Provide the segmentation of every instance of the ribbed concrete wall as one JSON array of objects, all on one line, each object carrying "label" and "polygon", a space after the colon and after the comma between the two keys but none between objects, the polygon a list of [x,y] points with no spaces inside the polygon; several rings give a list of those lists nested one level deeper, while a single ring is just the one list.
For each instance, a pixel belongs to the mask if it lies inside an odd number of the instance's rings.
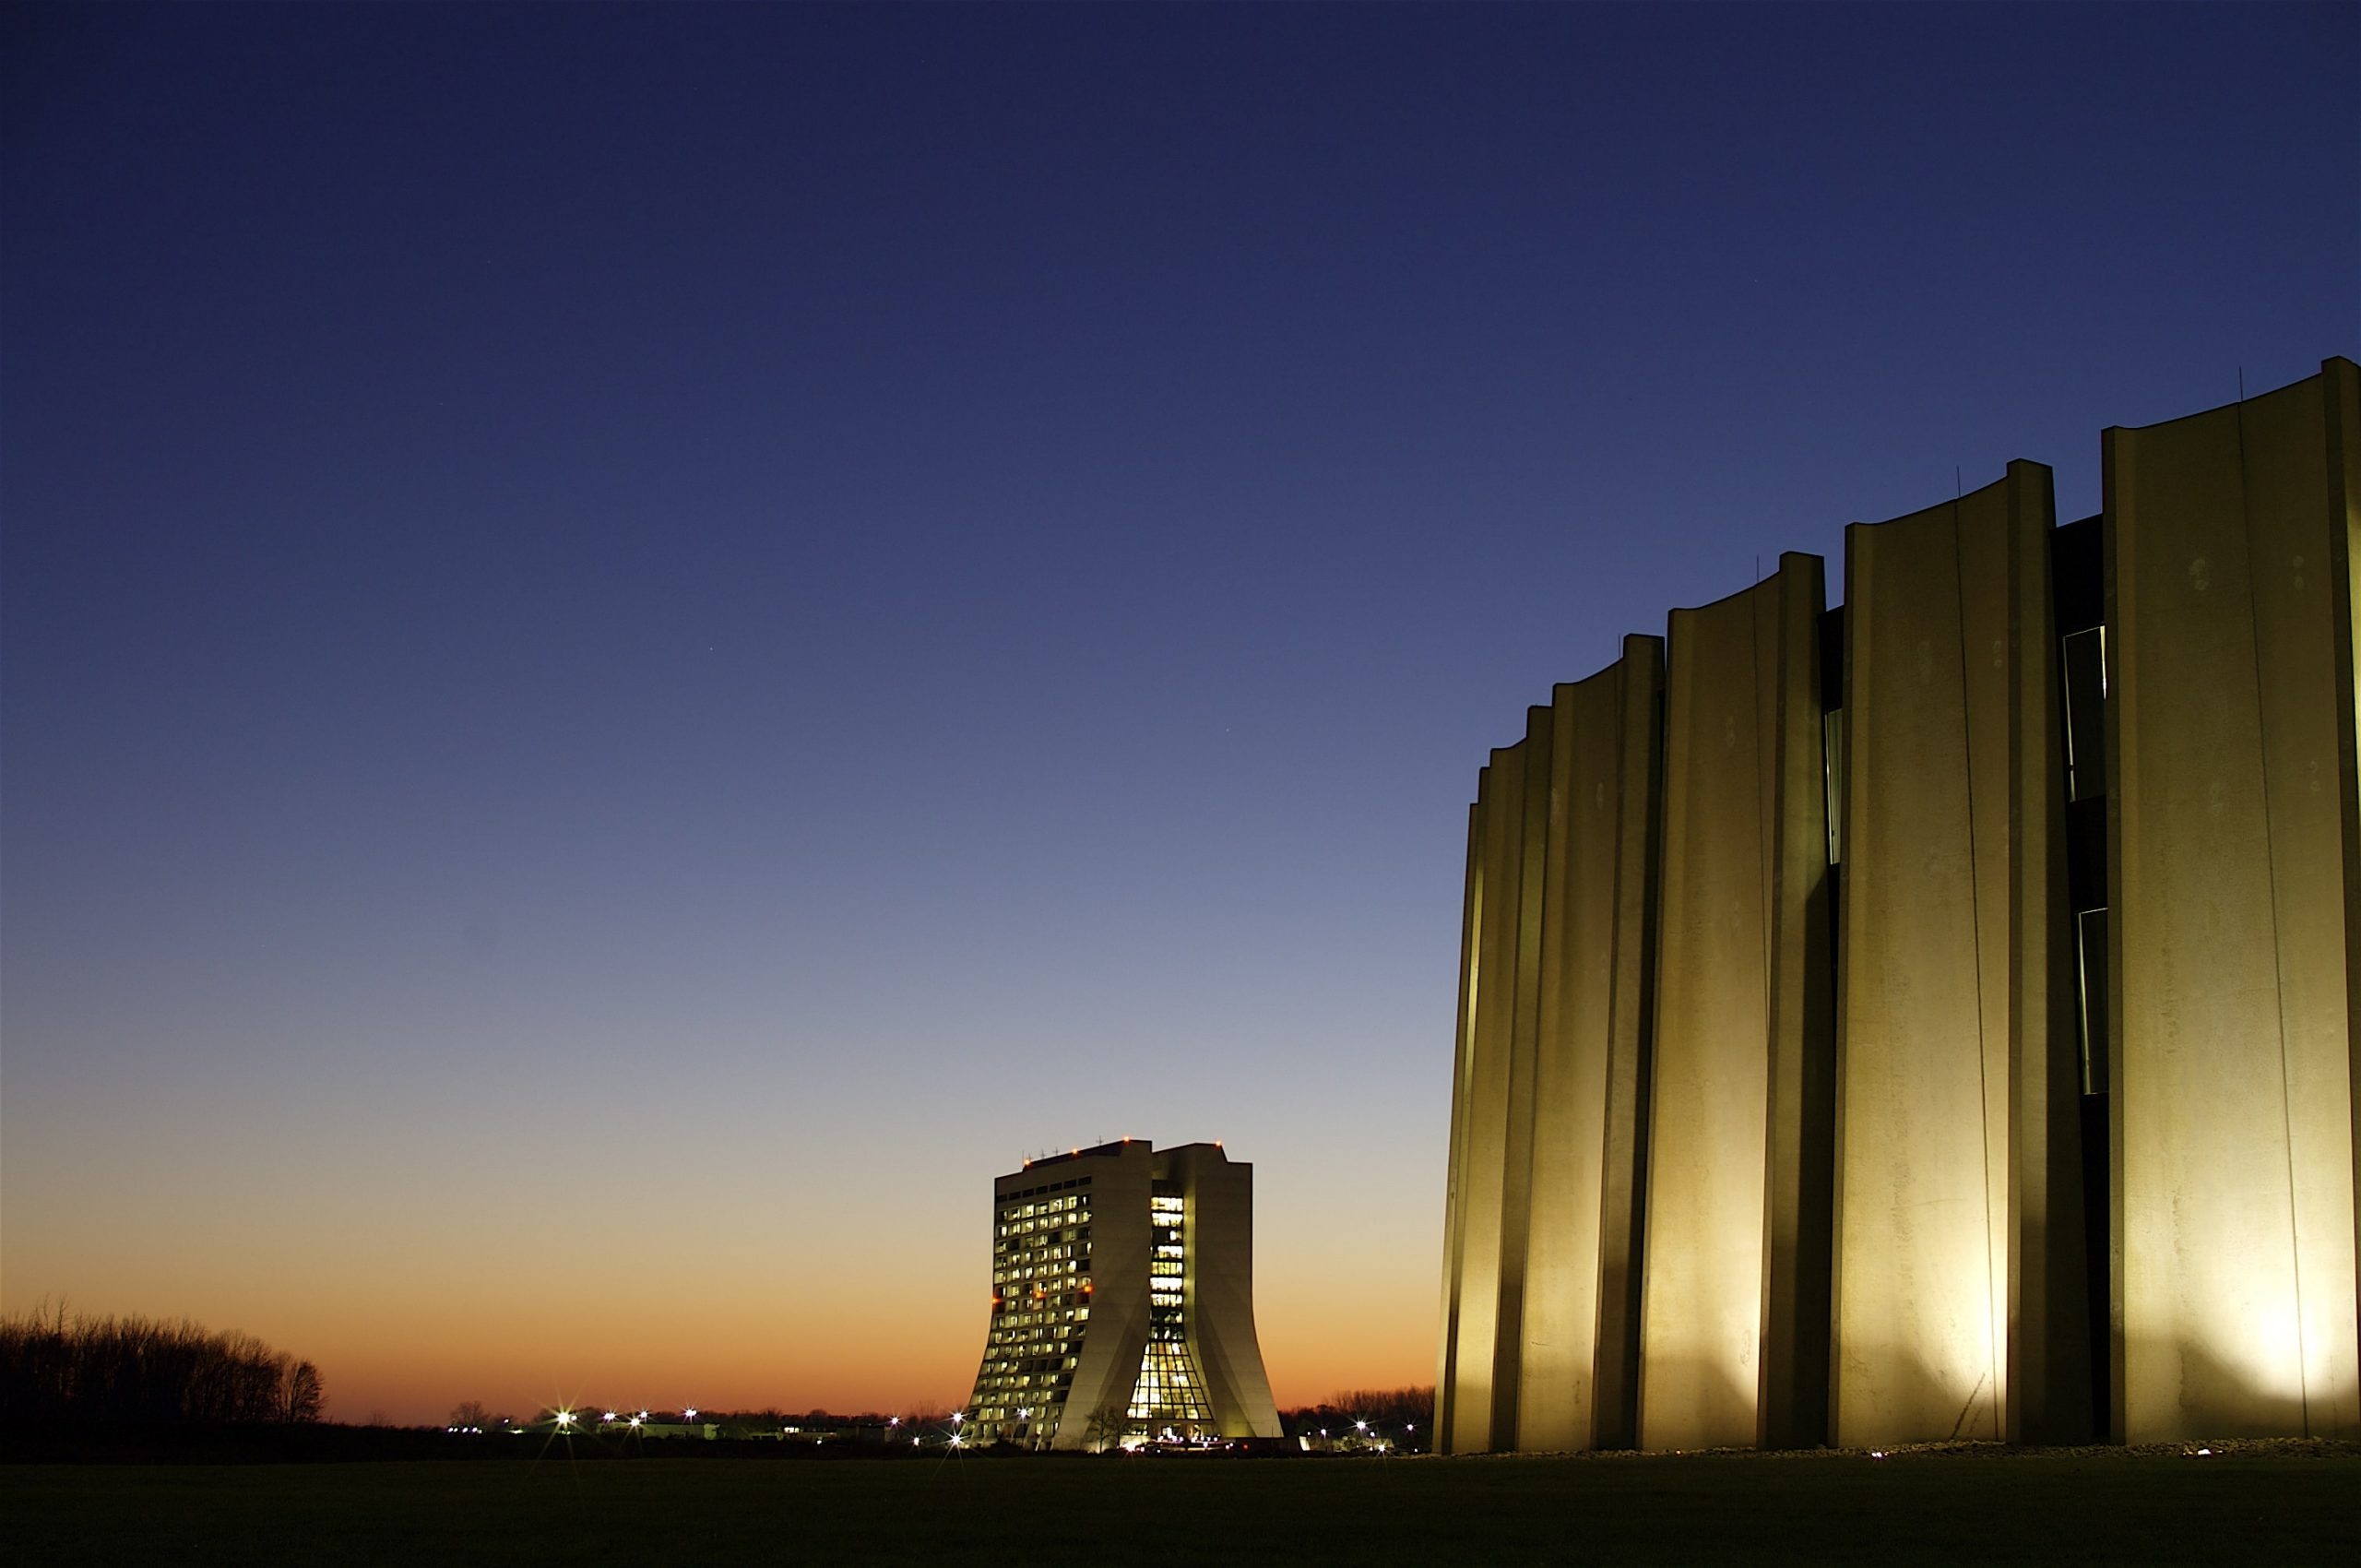
[{"label": "ribbed concrete wall", "polygon": [[[1835,1441],[1853,1445],[2007,1435],[2011,1381],[2011,1266],[2027,1267],[2016,1233],[2025,1229],[2037,1264],[2054,1227],[2079,1246],[2080,1217],[2071,1133],[2053,1133],[2048,1098],[2071,1088],[2076,1046],[2048,906],[2058,856],[2058,686],[2047,585],[2051,483],[2046,468],[2016,462],[2005,479],[1954,502],[1847,533],[1845,809],[1839,1014]],[[2050,1357],[2030,1361],[2027,1376],[2063,1382],[2035,1402],[2047,1413],[2087,1384],[2087,1368],[2073,1354],[2081,1317],[2049,1304],[2038,1289],[2015,1306],[2036,1338],[2053,1311],[2062,1318]],[[2025,1142],[2065,1137],[2064,1147],[2021,1150],[2027,1172],[2012,1200],[2011,1088],[2021,1072],[2031,1105]],[[2036,897],[2017,897],[2019,866]]]},{"label": "ribbed concrete wall", "polygon": [[1461,1141],[1461,1199],[1456,1208],[1457,1306],[1450,1384],[1438,1394],[1440,1442],[1451,1452],[1485,1452],[1493,1445],[1494,1377],[1499,1337],[1510,1095],[1510,1075],[1525,766],[1524,742],[1494,751],[1479,801],[1482,837],[1477,847],[1476,943],[1468,1005],[1470,1042],[1465,1075],[1465,1111]]},{"label": "ribbed concrete wall", "polygon": [[1525,1301],[1520,1324],[1522,1385],[1514,1447],[1532,1451],[1589,1447],[1596,1316],[1602,1140],[1605,1122],[1607,1019],[1611,940],[1619,706],[1618,672],[1612,668],[1583,682],[1559,685],[1554,692],[1551,763],[1542,877],[1546,890],[1531,1136],[1531,1188]]},{"label": "ribbed concrete wall", "polygon": [[1631,1447],[1639,1442],[1638,1402],[1649,1096],[1655,1006],[1655,938],[1660,885],[1665,649],[1660,637],[1627,636],[1620,666],[1620,775],[1608,1033],[1593,1442],[1599,1447]]},{"label": "ribbed concrete wall", "polygon": [[[2361,521],[2361,372],[2340,359],[2316,379],[2230,409],[2106,437],[2106,831],[2066,807],[2048,471],[2029,462],[1957,502],[1851,533],[1835,776],[1828,774],[1820,562],[1794,555],[1754,589],[1672,617],[1668,652],[1635,637],[1615,669],[1563,687],[1483,772],[1472,814],[1446,1218],[1438,1429],[1449,1449],[1877,1443],[1953,1436],[2074,1442],[2090,1432],[2095,1383],[2124,1438],[2361,1431],[2361,1114],[2353,1020],[2361,1010],[2361,807],[2353,540]],[[2104,1094],[2082,1094],[2074,886],[2108,898]],[[2082,1127],[2107,1129],[2106,1234],[2085,1235]],[[2110,1313],[2112,1364],[2092,1365],[2093,1315]],[[1844,802],[1836,877],[1826,834],[1829,797]]]},{"label": "ribbed concrete wall", "polygon": [[1452,1452],[1477,1452],[1515,1447],[1523,1345],[1522,1324],[1529,1242],[1534,1093],[1539,1047],[1542,929],[1553,750],[1553,710],[1530,708],[1526,740],[1495,752],[1483,781],[1471,842],[1469,952],[1463,979],[1465,1051],[1454,1111],[1453,1190],[1447,1222],[1445,1310],[1450,1326],[1437,1420],[1441,1442]]},{"label": "ribbed concrete wall", "polygon": [[2355,909],[2351,575],[2355,370],[2332,360],[2319,379],[2164,425],[2106,432],[2105,448],[2109,583],[2113,1160],[2116,1236],[2114,1426],[2126,1442],[2248,1433],[2354,1434],[2361,1426],[2356,1363],[2352,996]]},{"label": "ribbed concrete wall", "polygon": [[[1631,1441],[1624,1405],[1637,1360],[1623,1296],[1633,1275],[1636,1228],[1629,1221],[1633,1187],[1639,1053],[1645,1049],[1643,955],[1653,868],[1653,766],[1659,733],[1662,649],[1658,639],[1632,637],[1622,660],[1583,682],[1560,685],[1554,694],[1550,778],[1542,869],[1544,913],[1540,942],[1528,1236],[1521,1320],[1520,1393],[1515,1448],[1562,1451]],[[1619,1294],[1613,1311],[1602,1298],[1603,1278]],[[1596,1399],[1603,1378],[1613,1403],[1602,1413]],[[1620,1224],[1608,1224],[1609,1204],[1619,1206]]]},{"label": "ribbed concrete wall", "polygon": [[1477,799],[1470,807],[1463,914],[1459,997],[1453,1066],[1450,1133],[1444,1214],[1443,1259],[1434,1424],[1439,1446],[1448,1450],[1454,1429],[1454,1413],[1458,1401],[1458,1360],[1464,1257],[1463,1241],[1467,1196],[1468,1122],[1473,1111],[1473,1066],[1475,1051],[1475,1007],[1484,895],[1485,803],[1489,794],[1490,768],[1479,769]]},{"label": "ribbed concrete wall", "polygon": [[2008,1214],[2004,1269],[2005,1322],[2003,1437],[2014,1443],[2072,1443],[2091,1441],[2098,1417],[2091,1396],[2093,1303],[2087,1276],[2091,1238],[2086,1234],[2080,996],[2064,819],[2066,759],[2060,692],[2062,662],[2051,563],[2054,518],[2050,469],[2018,460],[2007,468],[2008,619],[2002,632],[2008,690],[2010,856],[2008,869],[2009,964]]},{"label": "ribbed concrete wall", "polygon": [[1554,751],[1554,712],[1549,707],[1528,708],[1528,730],[1522,749],[1524,778],[1519,796],[1520,817],[1512,851],[1516,861],[1513,947],[1505,979],[1511,990],[1508,1081],[1503,1130],[1498,1324],[1495,1336],[1489,1447],[1498,1451],[1516,1447],[1520,1404],[1525,1384],[1521,1361],[1527,1266],[1532,1237],[1533,1146],[1535,1096],[1539,1046],[1543,914],[1547,887],[1545,865],[1552,808],[1550,783]]},{"label": "ribbed concrete wall", "polygon": [[1639,1407],[1641,1445],[1660,1449],[1818,1440],[1826,1417],[1830,1057],[1824,814],[1816,628],[1823,594],[1820,559],[1790,553],[1774,576],[1739,595],[1671,615],[1665,740],[1665,783]]}]

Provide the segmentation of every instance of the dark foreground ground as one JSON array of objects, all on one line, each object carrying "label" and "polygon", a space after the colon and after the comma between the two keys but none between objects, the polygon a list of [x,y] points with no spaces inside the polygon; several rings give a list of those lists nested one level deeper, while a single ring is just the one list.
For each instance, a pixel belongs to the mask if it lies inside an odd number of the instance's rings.
[{"label": "dark foreground ground", "polygon": [[160,1563],[637,1562],[944,1564],[953,1562],[1317,1563],[2092,1563],[2349,1562],[2361,1560],[2361,1450],[2349,1445],[2211,1455],[2102,1452],[1855,1456],[1696,1456],[1237,1461],[1220,1459],[608,1462],[447,1463],[0,1467],[0,1532],[13,1562]]}]

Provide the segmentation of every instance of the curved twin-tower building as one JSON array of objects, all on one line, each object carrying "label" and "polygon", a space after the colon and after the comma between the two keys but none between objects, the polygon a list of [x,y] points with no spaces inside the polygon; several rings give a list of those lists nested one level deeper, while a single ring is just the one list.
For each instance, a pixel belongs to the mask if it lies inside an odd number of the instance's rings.
[{"label": "curved twin-tower building", "polygon": [[1145,1140],[1125,1139],[1030,1161],[994,1182],[991,1313],[984,1353],[965,1420],[972,1441],[1072,1450],[1281,1436],[1281,1429],[1259,1348],[1253,1311],[1252,1165],[1229,1159],[1218,1143],[1155,1148]]},{"label": "curved twin-tower building", "polygon": [[2361,371],[2339,358],[2302,384],[2165,424],[2104,433],[2105,510],[2057,527],[2048,469],[2018,461],[1995,483],[1906,517],[1846,531],[1842,609],[1827,610],[1821,560],[1790,553],[1757,586],[1627,639],[1618,662],[1530,709],[1525,738],[1490,754],[1471,814],[1445,1240],[1438,1431],[1449,1451],[1871,1444],[1948,1439],[2141,1442],[2241,1434],[2361,1436],[2354,1018],[2361,1004],[2361,792],[2356,791],[2355,542],[2361,530]]}]

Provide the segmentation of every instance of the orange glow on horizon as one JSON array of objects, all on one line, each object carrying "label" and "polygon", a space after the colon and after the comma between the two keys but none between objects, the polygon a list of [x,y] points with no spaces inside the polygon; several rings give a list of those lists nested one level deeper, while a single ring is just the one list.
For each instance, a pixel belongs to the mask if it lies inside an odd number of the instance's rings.
[{"label": "orange glow on horizon", "polygon": [[[874,1167],[856,1203],[830,1201],[841,1170],[821,1163],[760,1191],[716,1187],[708,1166],[649,1167],[649,1186],[585,1197],[579,1173],[523,1156],[490,1172],[459,1162],[408,1169],[320,1159],[315,1181],[229,1186],[238,1168],[192,1182],[113,1166],[77,1190],[12,1182],[2,1308],[21,1314],[46,1301],[84,1315],[143,1314],[249,1334],[321,1368],[329,1420],[442,1425],[463,1400],[516,1417],[552,1408],[879,1412],[957,1408],[970,1394],[992,1312],[1021,1298],[990,1284],[992,1233],[977,1210],[991,1177],[961,1179],[919,1162]],[[1406,1219],[1430,1198],[1422,1171],[1347,1170],[1309,1158],[1257,1162],[1255,1316],[1266,1368],[1282,1406],[1313,1403],[1341,1389],[1431,1383],[1439,1236]],[[1095,1300],[1095,1281],[1076,1280],[1074,1300]]]},{"label": "orange glow on horizon", "polygon": [[[955,1307],[963,1293],[948,1290],[937,1301],[842,1302],[816,1288],[771,1303],[676,1296],[659,1285],[552,1300],[531,1290],[457,1300],[421,1285],[379,1280],[300,1304],[261,1289],[194,1290],[168,1308],[77,1297],[68,1310],[192,1316],[216,1329],[245,1331],[323,1368],[329,1420],[438,1425],[464,1399],[519,1419],[562,1405],[567,1408],[872,1412],[960,1408],[971,1386],[989,1317]],[[1433,1381],[1432,1309],[1422,1288],[1415,1306],[1337,1313],[1327,1289],[1262,1289],[1257,1329],[1275,1396],[1283,1408],[1317,1402],[1343,1389],[1424,1384]]]}]

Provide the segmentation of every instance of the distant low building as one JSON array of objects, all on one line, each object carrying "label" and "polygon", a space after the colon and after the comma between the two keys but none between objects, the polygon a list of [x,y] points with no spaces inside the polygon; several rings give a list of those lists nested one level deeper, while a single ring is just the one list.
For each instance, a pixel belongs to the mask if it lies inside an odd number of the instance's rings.
[{"label": "distant low building", "polygon": [[1032,1162],[994,1182],[991,1317],[987,1344],[961,1436],[968,1443],[1012,1442],[1035,1448],[1091,1449],[1138,1443],[1280,1436],[1281,1427],[1258,1347],[1252,1304],[1252,1167],[1229,1160],[1217,1144],[1195,1144],[1157,1151],[1144,1140],[1122,1140]]}]

